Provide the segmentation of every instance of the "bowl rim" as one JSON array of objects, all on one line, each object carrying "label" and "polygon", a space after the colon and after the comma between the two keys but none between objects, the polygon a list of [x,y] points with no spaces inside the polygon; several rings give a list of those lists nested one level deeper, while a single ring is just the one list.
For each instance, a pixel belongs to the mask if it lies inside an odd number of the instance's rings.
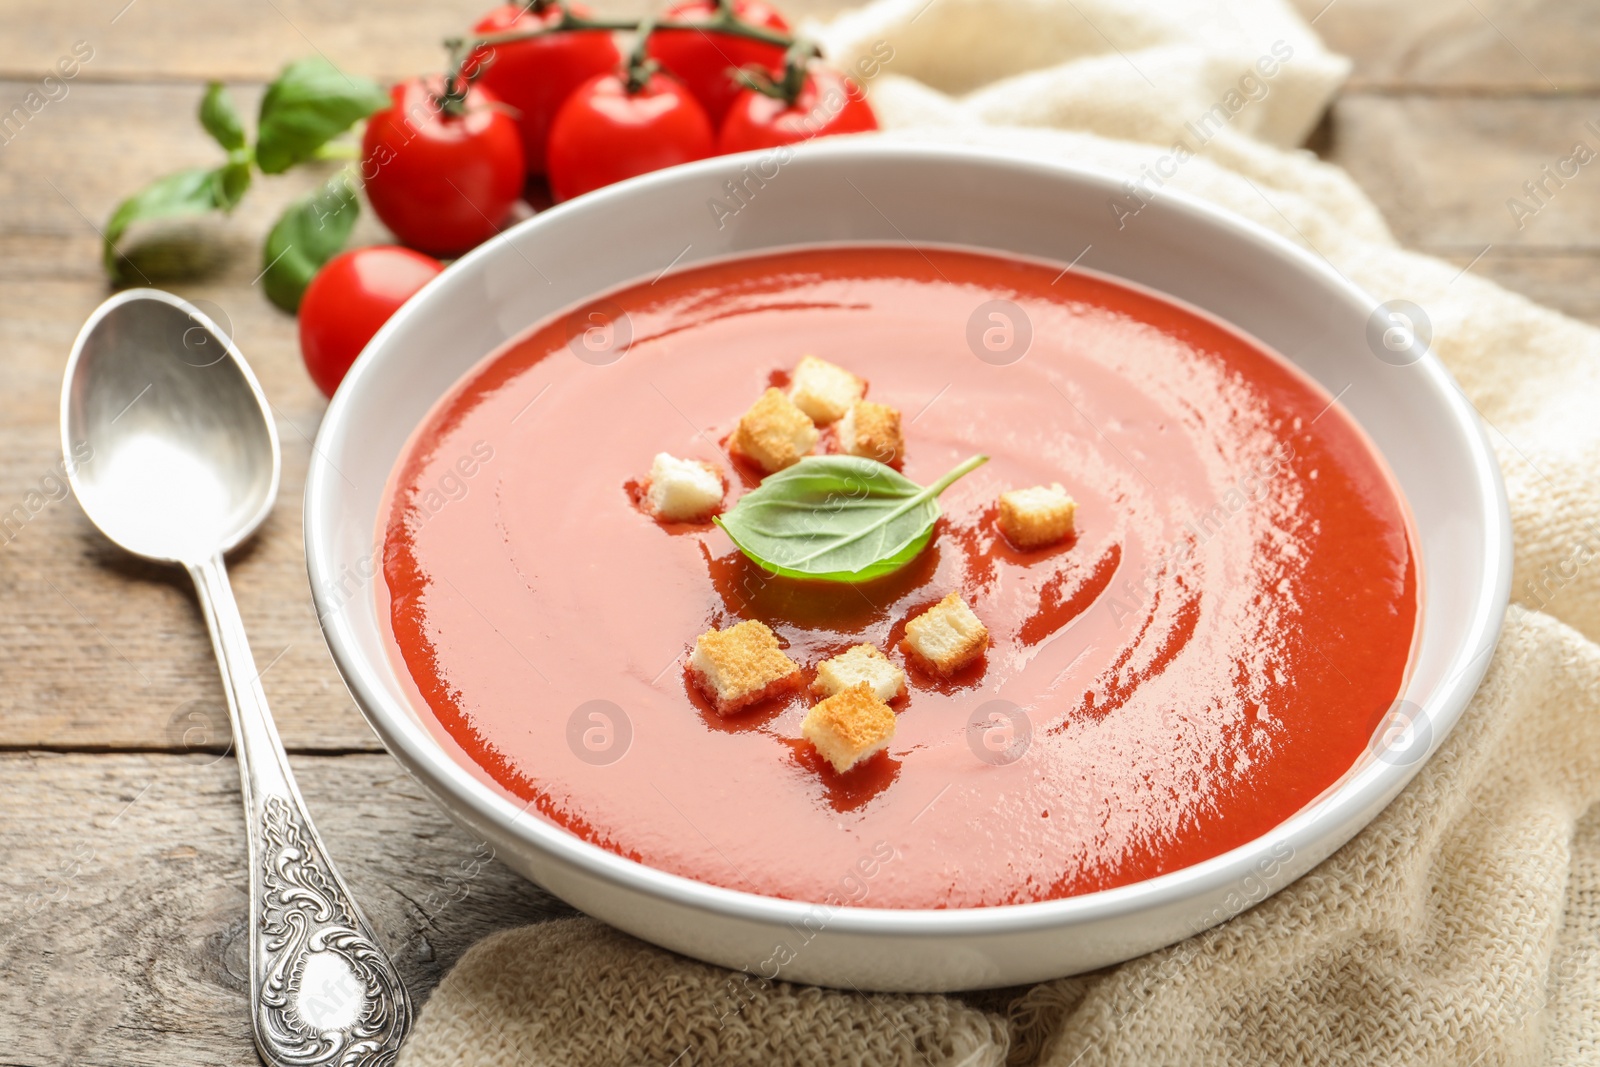
[{"label": "bowl rim", "polygon": [[[1431,728],[1428,751],[1408,763],[1371,759],[1355,765],[1323,795],[1265,833],[1239,846],[1189,866],[1129,884],[1075,896],[1025,903],[947,909],[863,907],[782,898],[712,885],[626,859],[534,814],[465,768],[414,717],[423,713],[390,699],[373,664],[359,653],[349,617],[333,601],[333,545],[323,541],[338,511],[339,477],[328,457],[345,428],[354,397],[380,369],[376,356],[436,294],[498,256],[517,254],[510,241],[538,229],[549,215],[605,210],[607,203],[654,188],[739,166],[765,156],[765,152],[717,157],[646,174],[540,212],[457,260],[401,308],[370,341],[329,404],[313,446],[305,490],[304,541],[313,600],[331,655],[364,716],[392,755],[448,808],[460,806],[469,821],[497,826],[522,844],[621,888],[715,915],[770,925],[799,923],[825,909],[830,932],[891,937],[957,938],[1014,934],[1097,923],[1225,890],[1254,874],[1276,845],[1311,848],[1353,820],[1359,829],[1421,769],[1457,722],[1485,674],[1502,628],[1513,576],[1510,516],[1501,471],[1473,406],[1431,349],[1414,365],[1462,437],[1478,495],[1487,562],[1475,591],[1475,610],[1443,672],[1446,677],[1423,708]],[[936,167],[945,163],[990,165],[1099,186],[1112,196],[1121,190],[1125,176],[1104,168],[981,146],[902,142],[870,137],[802,145],[794,159],[844,157],[859,162],[877,158]],[[1368,310],[1380,303],[1327,262],[1255,222],[1181,191],[1162,189],[1160,202],[1195,222],[1227,232],[1267,256],[1290,260],[1314,275],[1331,296]]]}]

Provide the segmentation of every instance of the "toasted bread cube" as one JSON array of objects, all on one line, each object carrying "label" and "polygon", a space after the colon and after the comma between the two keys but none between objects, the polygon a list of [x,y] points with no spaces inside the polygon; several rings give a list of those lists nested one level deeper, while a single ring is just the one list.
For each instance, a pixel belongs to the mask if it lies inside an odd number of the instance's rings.
[{"label": "toasted bread cube", "polygon": [[989,635],[987,630],[958,593],[951,593],[938,603],[909,622],[902,645],[909,652],[915,655],[935,673],[947,677],[978,659],[987,648]]},{"label": "toasted bread cube", "polygon": [[1076,503],[1058,482],[1048,486],[1038,486],[1004,492],[1000,494],[998,523],[1006,538],[1019,548],[1035,548],[1057,543],[1071,536],[1074,531]]},{"label": "toasted bread cube", "polygon": [[813,690],[822,696],[832,696],[861,684],[869,685],[877,699],[887,702],[905,693],[905,673],[876,647],[869,644],[859,644],[838,655],[822,661],[818,666]]},{"label": "toasted bread cube", "polygon": [[741,418],[732,436],[731,444],[735,451],[756,464],[767,473],[772,473],[792,465],[811,452],[818,439],[818,433],[811,419],[777,388],[769,388]]},{"label": "toasted bread cube", "polygon": [[845,773],[857,764],[887,747],[895,732],[896,715],[874,692],[870,684],[863,682],[825,699],[811,708],[802,722],[801,733],[839,773]]},{"label": "toasted bread cube", "polygon": [[831,424],[845,415],[853,404],[865,394],[866,382],[841,367],[807,354],[798,363],[791,377],[789,398],[818,425]]},{"label": "toasted bread cube", "polygon": [[837,432],[840,447],[848,454],[877,460],[886,464],[894,464],[904,453],[904,441],[901,431],[901,413],[891,406],[869,401],[859,401],[853,405],[839,422]]},{"label": "toasted bread cube", "polygon": [[694,460],[679,459],[664,452],[655,456],[649,475],[646,499],[649,510],[658,517],[671,521],[686,522],[703,521],[721,502],[725,491],[721,474],[708,464]]},{"label": "toasted bread cube", "polygon": [[801,681],[800,667],[781,650],[774,633],[763,623],[752,620],[739,623],[724,630],[712,630],[699,636],[689,662],[690,669],[698,685],[712,701],[718,714],[725,716],[798,687]]}]

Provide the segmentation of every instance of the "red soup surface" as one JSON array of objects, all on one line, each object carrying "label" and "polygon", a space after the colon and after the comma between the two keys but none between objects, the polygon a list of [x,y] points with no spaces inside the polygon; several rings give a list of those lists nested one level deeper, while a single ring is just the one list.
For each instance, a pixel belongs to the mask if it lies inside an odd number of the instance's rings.
[{"label": "red soup surface", "polygon": [[[413,436],[389,486],[380,608],[392,621],[392,653],[462,758],[540,814],[588,841],[655,868],[729,888],[807,901],[899,908],[984,906],[1044,900],[1124,885],[1212,857],[1261,835],[1328,789],[1355,764],[1403,684],[1417,618],[1419,580],[1406,508],[1374,448],[1334,399],[1283,360],[1215,321],[1155,296],[1079,270],[955,249],[833,247],[726,260],[623,289],[542,325],[479,364],[435,408]],[[773,578],[743,557],[717,526],[658,523],[636,505],[638,484],[658,451],[714,463],[730,484],[726,508],[758,479],[726,455],[725,442],[742,411],[808,352],[867,378],[870,397],[904,412],[907,476],[925,484],[978,451],[993,459],[946,491],[932,546],[902,572],[856,587]],[[804,694],[719,719],[686,676],[687,654],[699,633],[752,618],[769,624],[810,679],[820,659],[868,641],[902,665],[905,622],[950,591],[960,591],[992,635],[986,659],[942,683],[911,664],[891,748],[840,776],[799,739]],[[1038,552],[1012,549],[994,525],[999,491],[1060,481],[1078,503],[1076,539]]]}]

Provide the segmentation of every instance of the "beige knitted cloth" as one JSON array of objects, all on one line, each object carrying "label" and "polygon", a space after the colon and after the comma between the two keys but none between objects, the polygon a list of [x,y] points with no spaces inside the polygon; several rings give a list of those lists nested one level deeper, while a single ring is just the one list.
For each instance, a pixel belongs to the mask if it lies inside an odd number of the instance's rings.
[{"label": "beige knitted cloth", "polygon": [[729,972],[677,958],[583,919],[506,932],[471,949],[426,1004],[401,1067],[481,1065],[782,1064],[1051,1064],[1600,1064],[1600,645],[1600,533],[1595,524],[1600,462],[1600,334],[1452,267],[1396,248],[1378,212],[1343,173],[1296,149],[1347,71],[1280,0],[882,0],[819,29],[836,62],[893,49],[870,88],[890,136],[989,144],[1120,169],[1154,193],[1173,187],[1217,202],[1316,250],[1380,299],[1411,299],[1432,317],[1436,348],[1483,415],[1506,475],[1517,543],[1514,606],[1486,683],[1462,721],[1404,794],[1361,835],[1302,880],[1221,928],[1104,973],[1043,984],[1006,998],[870,997],[780,985],[754,990]]}]

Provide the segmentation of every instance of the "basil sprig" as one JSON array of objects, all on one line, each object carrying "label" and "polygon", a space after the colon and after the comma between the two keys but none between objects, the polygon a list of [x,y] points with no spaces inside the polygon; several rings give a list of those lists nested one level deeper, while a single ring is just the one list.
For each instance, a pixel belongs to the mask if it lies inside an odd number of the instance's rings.
[{"label": "basil sprig", "polygon": [[[226,154],[225,161],[214,167],[185,170],[159,178],[117,205],[103,232],[103,258],[106,271],[116,281],[125,281],[130,262],[118,246],[131,225],[161,218],[232,211],[248,190],[256,173],[276,175],[298,164],[341,156],[341,147],[328,144],[358,121],[388,104],[388,96],[375,81],[341,72],[321,56],[291,62],[267,88],[261,102],[254,145],[249,144],[243,121],[224,85],[210,82],[198,108],[199,123]],[[265,288],[275,303],[292,312],[312,274],[342,248],[359,211],[353,176],[341,171],[317,193],[291,204],[274,228],[263,257]]]},{"label": "basil sprig", "polygon": [[985,455],[974,455],[926,488],[880,462],[860,457],[834,455],[809,457],[766,478],[760,486],[740,498],[731,510],[715,519],[743,553],[766,570],[784,576],[855,584],[889,574],[915,559],[927,545],[940,513],[937,497],[952,483],[989,460]]}]

